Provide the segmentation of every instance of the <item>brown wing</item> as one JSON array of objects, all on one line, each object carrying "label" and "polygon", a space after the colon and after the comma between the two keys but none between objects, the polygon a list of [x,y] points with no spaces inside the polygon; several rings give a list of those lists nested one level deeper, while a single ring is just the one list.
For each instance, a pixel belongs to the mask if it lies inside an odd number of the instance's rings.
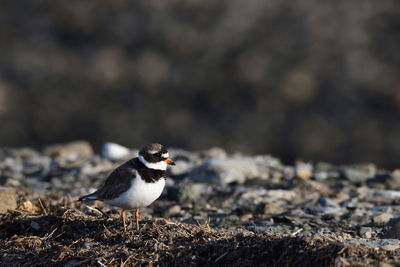
[{"label": "brown wing", "polygon": [[136,178],[136,165],[133,159],[126,162],[114,170],[107,178],[105,182],[104,186],[99,189],[94,193],[99,200],[107,200],[112,199],[117,197],[129,189],[134,178]]}]

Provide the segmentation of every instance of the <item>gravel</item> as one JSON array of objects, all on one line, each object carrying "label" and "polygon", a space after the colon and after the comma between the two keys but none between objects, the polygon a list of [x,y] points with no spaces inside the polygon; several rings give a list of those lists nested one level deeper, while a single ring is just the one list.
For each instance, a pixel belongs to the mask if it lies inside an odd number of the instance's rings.
[{"label": "gravel", "polygon": [[[168,218],[173,221],[189,224],[205,224],[218,231],[236,231],[240,228],[250,233],[261,234],[289,235],[304,238],[324,238],[330,235],[342,236],[346,234],[346,240],[343,244],[352,245],[356,244],[368,248],[380,248],[397,253],[399,247],[400,185],[393,182],[399,179],[399,171],[378,170],[373,164],[364,164],[348,166],[337,166],[327,163],[307,163],[297,162],[295,166],[285,166],[277,159],[269,155],[248,156],[239,153],[229,154],[218,148],[202,151],[193,152],[172,148],[169,153],[177,165],[168,171],[167,185],[160,199],[142,210],[146,218]],[[11,210],[24,209],[21,200],[37,202],[39,198],[43,199],[47,208],[54,200],[54,195],[63,200],[72,209],[77,209],[83,213],[92,213],[99,217],[97,210],[85,209],[85,205],[71,205],[80,196],[91,191],[100,186],[110,171],[123,161],[109,155],[105,157],[88,153],[89,149],[80,149],[76,152],[72,151],[73,146],[66,144],[68,151],[60,143],[57,148],[68,153],[47,155],[29,148],[15,149],[0,149],[0,180],[2,185],[17,192],[19,205],[1,203]],[[117,213],[117,209],[96,202],[97,207],[110,216]],[[42,231],[41,224],[37,225],[32,221],[31,228]],[[81,244],[85,248],[94,248],[93,242],[88,241],[92,246]],[[126,151],[138,151],[128,147]],[[36,204],[37,210],[42,210],[41,206]]]}]

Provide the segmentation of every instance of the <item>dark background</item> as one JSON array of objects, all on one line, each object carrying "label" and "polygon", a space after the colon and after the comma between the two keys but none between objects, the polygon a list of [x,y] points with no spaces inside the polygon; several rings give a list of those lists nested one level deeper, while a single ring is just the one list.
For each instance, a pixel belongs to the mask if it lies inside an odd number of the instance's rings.
[{"label": "dark background", "polygon": [[85,138],[98,149],[104,141],[113,141],[131,147],[140,147],[147,142],[156,141],[189,149],[203,149],[218,145],[228,150],[250,153],[271,153],[289,163],[297,158],[345,163],[372,161],[383,167],[400,167],[400,1],[337,0],[333,1],[307,0],[298,1],[288,0],[172,0],[20,1],[0,1],[0,146],[28,146],[39,147],[51,143]]}]

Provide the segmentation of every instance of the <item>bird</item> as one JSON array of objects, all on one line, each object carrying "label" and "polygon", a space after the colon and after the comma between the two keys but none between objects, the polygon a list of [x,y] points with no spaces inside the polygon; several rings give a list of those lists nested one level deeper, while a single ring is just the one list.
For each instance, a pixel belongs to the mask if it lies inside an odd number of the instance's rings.
[{"label": "bird", "polygon": [[157,199],[159,198],[164,188],[166,179],[166,170],[168,165],[176,165],[169,156],[168,150],[162,145],[158,143],[151,143],[142,148],[139,152],[137,157],[131,159],[119,166],[110,173],[106,179],[103,186],[93,193],[80,197],[79,201],[99,200],[109,205],[121,208],[121,214],[124,230],[126,233],[125,210],[131,209],[135,209],[136,228],[139,230],[139,208],[147,207]]}]

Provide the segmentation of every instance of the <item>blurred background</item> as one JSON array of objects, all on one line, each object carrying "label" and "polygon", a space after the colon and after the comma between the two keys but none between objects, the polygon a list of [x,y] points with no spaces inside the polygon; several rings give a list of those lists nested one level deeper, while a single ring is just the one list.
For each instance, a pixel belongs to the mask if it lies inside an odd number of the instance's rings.
[{"label": "blurred background", "polygon": [[81,139],[88,140],[98,150],[105,141],[112,141],[131,147],[139,147],[148,142],[155,141],[188,149],[203,149],[218,145],[231,152],[270,153],[289,163],[296,159],[328,161],[338,164],[369,161],[387,168],[400,167],[400,0],[342,0],[333,1],[247,0],[161,0],[25,1],[2,0],[0,6],[0,146],[31,146],[39,148],[43,145]]}]

